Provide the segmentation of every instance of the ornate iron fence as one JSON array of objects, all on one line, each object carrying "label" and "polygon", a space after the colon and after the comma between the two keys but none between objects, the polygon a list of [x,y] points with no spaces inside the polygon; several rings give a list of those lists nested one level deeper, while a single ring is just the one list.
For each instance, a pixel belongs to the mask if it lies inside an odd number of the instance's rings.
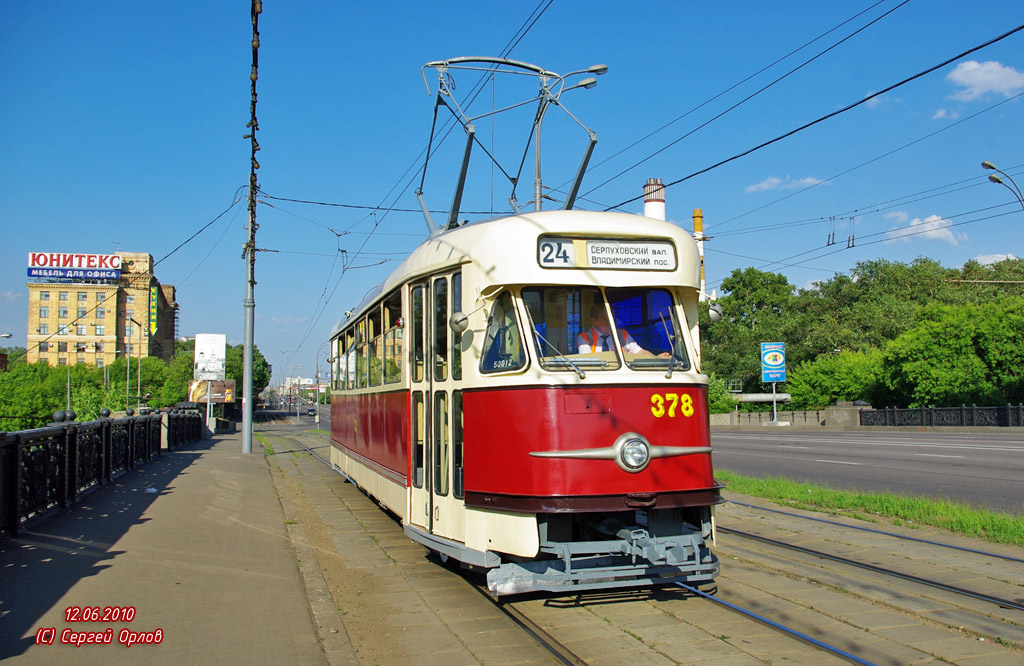
[{"label": "ornate iron fence", "polygon": [[44,428],[0,434],[0,536],[18,534],[30,525],[40,522],[69,507],[89,493],[136,467],[161,455],[163,428],[167,428],[166,447],[172,449],[203,438],[202,417],[196,414],[174,412],[169,414],[138,415],[117,419],[106,418],[84,423],[56,423]]},{"label": "ornate iron fence", "polygon": [[979,407],[974,405],[968,406],[938,408],[934,407],[901,409],[897,408],[871,409],[860,410],[860,426],[948,426],[971,427],[978,426],[1001,427],[1024,427],[1024,405],[1020,405],[993,406]]}]

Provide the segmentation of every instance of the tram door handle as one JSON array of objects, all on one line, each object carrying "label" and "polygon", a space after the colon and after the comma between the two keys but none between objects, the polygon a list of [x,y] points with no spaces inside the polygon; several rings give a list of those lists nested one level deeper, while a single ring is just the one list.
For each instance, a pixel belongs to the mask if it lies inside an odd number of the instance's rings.
[{"label": "tram door handle", "polygon": [[439,507],[435,505],[434,510],[434,522],[439,521]]}]

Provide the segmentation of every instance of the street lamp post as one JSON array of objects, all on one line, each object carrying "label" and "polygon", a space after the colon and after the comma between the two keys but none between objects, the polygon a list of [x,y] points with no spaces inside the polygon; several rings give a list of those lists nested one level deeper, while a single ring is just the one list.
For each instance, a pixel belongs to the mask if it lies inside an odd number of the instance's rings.
[{"label": "street lamp post", "polygon": [[1002,185],[1011,191],[1024,210],[1024,195],[1019,187],[1010,175],[995,167],[990,161],[984,161],[980,164],[984,169],[996,171],[1008,180],[1013,185],[1008,184],[1002,179],[994,174],[988,176],[989,181],[998,184]]}]

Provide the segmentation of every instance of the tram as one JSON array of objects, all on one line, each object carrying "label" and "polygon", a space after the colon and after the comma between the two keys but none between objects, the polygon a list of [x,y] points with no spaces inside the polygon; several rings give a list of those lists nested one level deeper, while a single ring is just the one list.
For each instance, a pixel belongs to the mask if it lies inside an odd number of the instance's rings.
[{"label": "tram", "polygon": [[706,376],[701,374],[698,317],[700,263],[694,237],[675,224],[634,214],[565,209],[523,212],[471,223],[452,221],[432,232],[384,282],[374,288],[331,330],[331,461],[341,472],[401,519],[406,535],[441,555],[485,572],[489,593],[498,596],[542,590],[559,592],[713,581],[719,570],[714,552],[714,507],[721,499],[712,468]]}]

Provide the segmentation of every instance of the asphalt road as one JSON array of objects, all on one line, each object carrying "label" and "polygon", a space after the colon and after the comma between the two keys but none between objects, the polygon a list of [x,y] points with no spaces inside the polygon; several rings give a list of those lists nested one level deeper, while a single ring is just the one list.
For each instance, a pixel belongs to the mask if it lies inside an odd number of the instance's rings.
[{"label": "asphalt road", "polygon": [[763,431],[712,431],[713,461],[716,469],[724,468],[746,476],[760,477],[777,476],[845,489],[899,493],[954,500],[999,511],[1024,515],[1024,431],[973,434],[929,432],[830,432],[812,433],[765,427]]}]

